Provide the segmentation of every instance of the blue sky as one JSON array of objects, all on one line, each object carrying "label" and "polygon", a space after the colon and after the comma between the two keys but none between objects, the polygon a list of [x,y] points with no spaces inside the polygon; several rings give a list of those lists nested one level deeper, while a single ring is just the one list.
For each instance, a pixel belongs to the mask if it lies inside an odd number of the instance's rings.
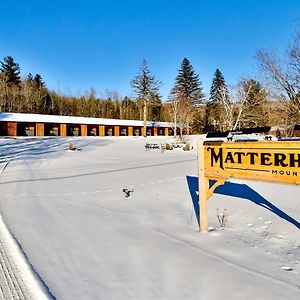
[{"label": "blue sky", "polygon": [[152,74],[163,83],[161,93],[165,99],[174,83],[182,59],[186,57],[190,60],[203,85],[204,92],[208,94],[215,69],[219,68],[223,74],[228,85],[234,85],[243,77],[257,75],[257,62],[255,58],[256,51],[261,48],[282,52],[288,47],[298,26],[300,17],[300,0],[219,0],[211,1],[193,0],[181,1],[175,0],[125,1],[79,1],[28,1],[1,2],[0,56],[1,62],[6,55],[11,55],[20,66],[22,75],[39,73],[50,89],[58,90],[66,94],[77,96],[92,87],[100,94],[106,90],[117,91],[123,96],[132,94],[130,81],[138,72],[143,59],[147,60]]}]

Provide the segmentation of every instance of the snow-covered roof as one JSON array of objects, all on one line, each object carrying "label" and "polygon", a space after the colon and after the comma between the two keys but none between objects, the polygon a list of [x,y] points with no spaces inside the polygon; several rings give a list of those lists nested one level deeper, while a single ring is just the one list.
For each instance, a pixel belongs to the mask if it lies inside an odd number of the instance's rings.
[{"label": "snow-covered roof", "polygon": [[[108,125],[131,126],[143,126],[143,121],[133,120],[108,119],[104,118],[94,118],[84,117],[64,116],[52,115],[36,114],[14,113],[0,113],[0,121],[17,122],[25,122],[48,123],[71,124],[76,124],[99,125]],[[172,127],[174,124],[167,122],[160,122],[148,121],[146,126],[163,127]]]}]

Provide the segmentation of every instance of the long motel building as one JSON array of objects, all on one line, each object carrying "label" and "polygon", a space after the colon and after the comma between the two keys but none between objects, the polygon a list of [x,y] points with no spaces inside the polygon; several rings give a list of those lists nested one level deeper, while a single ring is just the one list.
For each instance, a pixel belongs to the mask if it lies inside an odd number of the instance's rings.
[{"label": "long motel building", "polygon": [[[58,136],[62,137],[69,136],[138,136],[144,136],[144,121],[97,118],[83,117],[36,114],[14,113],[0,113],[0,136]],[[148,121],[146,129],[146,136],[170,136],[174,135],[174,127],[173,123]]]}]

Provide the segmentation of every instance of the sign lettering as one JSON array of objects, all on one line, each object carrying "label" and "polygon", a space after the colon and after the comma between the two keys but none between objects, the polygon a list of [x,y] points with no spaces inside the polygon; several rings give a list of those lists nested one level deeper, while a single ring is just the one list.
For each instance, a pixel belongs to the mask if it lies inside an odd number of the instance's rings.
[{"label": "sign lettering", "polygon": [[204,152],[205,174],[227,177],[237,177],[253,179],[259,177],[260,180],[278,181],[288,183],[300,184],[300,142],[250,142],[252,143],[226,142],[222,143],[216,142],[204,142]]}]

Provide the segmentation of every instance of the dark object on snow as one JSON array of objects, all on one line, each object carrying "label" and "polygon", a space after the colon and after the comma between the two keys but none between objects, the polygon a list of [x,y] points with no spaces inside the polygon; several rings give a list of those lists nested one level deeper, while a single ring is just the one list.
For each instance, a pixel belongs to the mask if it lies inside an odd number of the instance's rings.
[{"label": "dark object on snow", "polygon": [[241,130],[243,134],[260,133],[268,133],[271,129],[271,127],[267,126],[263,126],[261,127],[249,128],[241,129]]},{"label": "dark object on snow", "polygon": [[185,146],[183,148],[184,151],[189,151],[193,148],[189,145],[191,144],[186,143],[188,144],[185,144]]},{"label": "dark object on snow", "polygon": [[219,132],[213,131],[215,132],[208,132],[206,136],[206,138],[224,138],[229,136],[229,140],[231,140],[231,136],[234,135],[244,134],[261,133],[267,133],[270,131],[271,127],[267,126],[264,126],[262,127],[246,128],[238,130],[239,131],[233,131]]},{"label": "dark object on snow", "polygon": [[125,197],[126,198],[130,198],[132,193],[133,193],[134,190],[132,189],[123,188],[123,193]]},{"label": "dark object on snow", "polygon": [[69,150],[73,151],[77,150],[76,146],[71,142],[69,144]]},{"label": "dark object on snow", "polygon": [[167,142],[166,146],[166,150],[173,150],[173,145],[172,144],[168,144]]},{"label": "dark object on snow", "polygon": [[159,149],[160,148],[158,144],[156,143],[148,143],[148,141],[145,145],[145,150],[148,151],[151,149]]},{"label": "dark object on snow", "polygon": [[206,138],[217,138],[221,137],[219,138],[227,137],[229,133],[230,132],[208,132],[206,136]]}]

